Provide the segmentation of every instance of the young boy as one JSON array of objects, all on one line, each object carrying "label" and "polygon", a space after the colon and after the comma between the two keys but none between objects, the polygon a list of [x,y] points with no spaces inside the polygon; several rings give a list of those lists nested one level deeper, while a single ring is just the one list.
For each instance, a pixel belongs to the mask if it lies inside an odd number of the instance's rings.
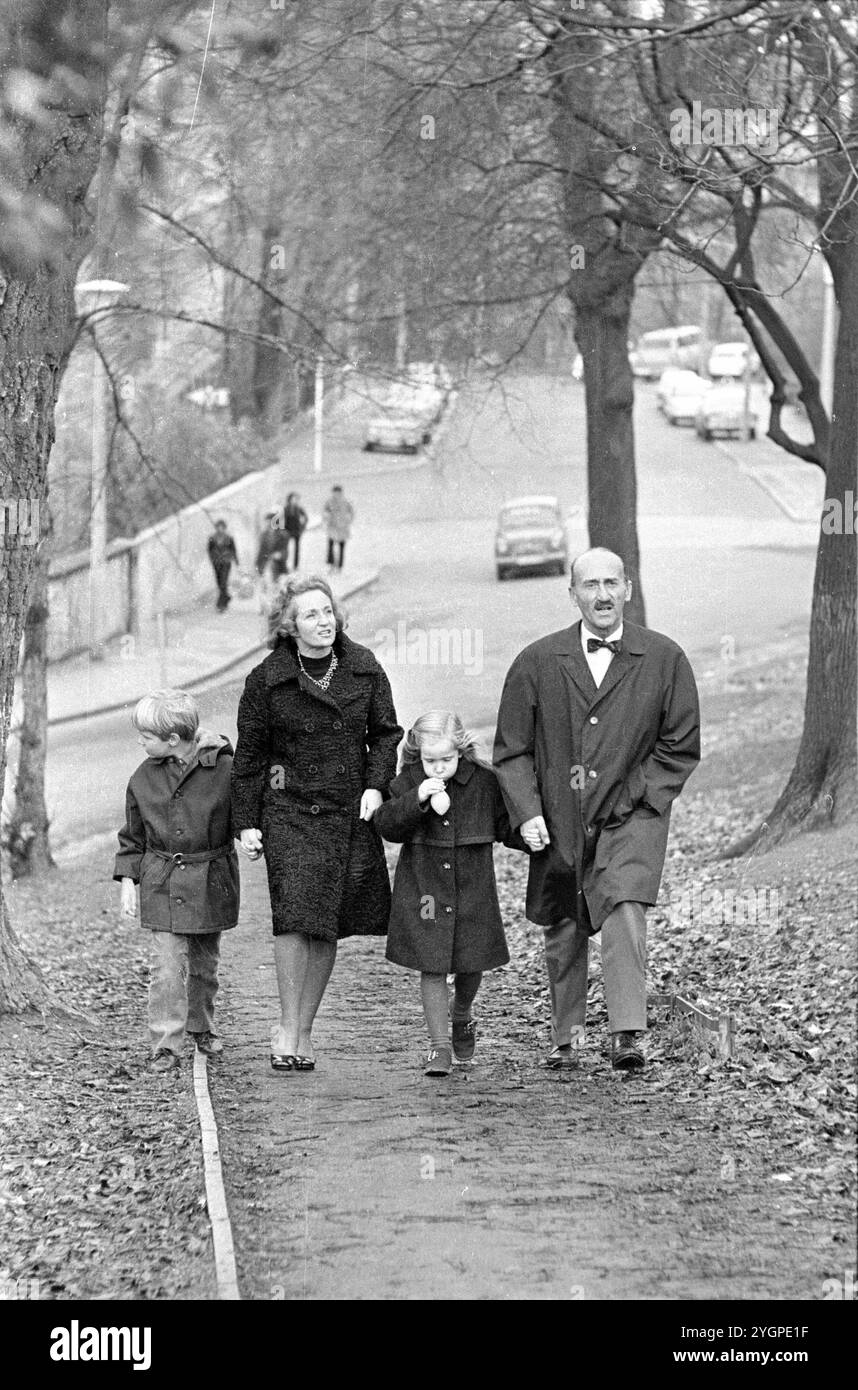
[{"label": "young boy", "polygon": [[126,794],[126,824],[121,828],[113,878],[121,882],[121,912],[128,917],[137,916],[136,883],[140,885],[140,924],[152,932],[153,955],[149,992],[148,1015],[154,1071],[165,1072],[179,1066],[186,1028],[202,1053],[218,1055],[223,1045],[212,1028],[221,932],[237,925],[239,906],[239,873],[231,826],[230,779],[234,751],[226,738],[201,730],[196,702],[182,690],[160,690],[140,699],[131,718],[147,757],[132,776]]}]

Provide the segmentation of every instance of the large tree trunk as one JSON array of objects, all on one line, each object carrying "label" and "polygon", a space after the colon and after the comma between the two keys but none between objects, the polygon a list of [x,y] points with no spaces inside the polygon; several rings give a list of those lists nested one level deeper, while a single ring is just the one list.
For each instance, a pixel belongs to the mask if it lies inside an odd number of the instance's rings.
[{"label": "large tree trunk", "polygon": [[795,828],[809,829],[847,818],[858,810],[856,773],[856,719],[858,715],[858,682],[856,652],[856,604],[858,600],[858,549],[855,504],[858,497],[858,241],[844,242],[832,260],[840,317],[836,347],[830,457],[826,477],[826,497],[815,570],[803,732],[791,776],[762,829],[735,845],[730,854],[743,853],[762,838],[766,845],[776,843]]},{"label": "large tree trunk", "polygon": [[588,478],[588,529],[590,545],[605,547],[623,558],[627,576],[633,583],[632,596],[624,611],[631,620],[645,625],[645,607],[640,578],[640,559],[637,526],[637,496],[633,422],[634,386],[627,348],[633,285],[629,282],[596,307],[579,308],[576,317],[576,339],[583,358],[586,399]]},{"label": "large tree trunk", "polygon": [[569,29],[555,41],[548,59],[555,110],[552,130],[562,169],[563,198],[570,267],[565,291],[575,310],[575,335],[583,357],[586,398],[590,543],[615,551],[623,560],[634,590],[626,611],[631,620],[645,624],[636,515],[637,499],[633,425],[634,388],[628,357],[629,322],[636,275],[661,241],[660,235],[618,223],[601,189],[616,160],[615,150],[582,123],[581,117],[604,102],[607,96],[600,73],[600,39]]},{"label": "large tree trunk", "polygon": [[[85,78],[89,85],[78,89],[73,104],[57,99],[44,105],[49,118],[21,134],[21,187],[53,211],[54,223],[46,224],[33,208],[26,242],[0,241],[0,379],[0,497],[29,505],[44,505],[49,455],[54,436],[54,407],[75,329],[74,285],[78,268],[91,243],[91,215],[84,200],[98,166],[101,116],[105,99],[102,76],[105,0],[57,0],[5,8],[0,16],[0,49],[9,68],[49,73],[64,69]],[[33,526],[23,533],[2,536],[3,562],[0,571],[0,615],[4,636],[0,647],[0,796],[5,782],[7,744],[19,649],[29,598],[28,590],[35,554]],[[38,1006],[43,996],[38,971],[26,961],[14,936],[0,886],[0,1012]],[[44,226],[55,225],[58,212],[66,222],[49,249]]]},{"label": "large tree trunk", "polygon": [[22,711],[18,740],[19,750],[12,810],[4,830],[4,843],[14,879],[32,876],[54,867],[49,840],[49,826],[45,797],[45,774],[47,723],[47,642],[49,541],[46,533],[39,547],[33,568],[24,633],[24,645],[20,684]]}]

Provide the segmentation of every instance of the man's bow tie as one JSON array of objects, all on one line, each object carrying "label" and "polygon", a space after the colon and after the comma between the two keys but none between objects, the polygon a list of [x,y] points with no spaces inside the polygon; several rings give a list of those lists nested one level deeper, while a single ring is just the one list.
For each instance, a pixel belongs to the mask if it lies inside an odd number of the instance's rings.
[{"label": "man's bow tie", "polygon": [[606,648],[615,654],[619,654],[622,649],[620,640],[605,640],[596,638],[588,637],[587,642],[587,650],[590,654],[600,648]]}]

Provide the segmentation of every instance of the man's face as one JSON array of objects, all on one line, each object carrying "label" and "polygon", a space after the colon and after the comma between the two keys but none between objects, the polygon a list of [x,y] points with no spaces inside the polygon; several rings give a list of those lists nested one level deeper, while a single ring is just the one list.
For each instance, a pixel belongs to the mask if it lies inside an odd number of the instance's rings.
[{"label": "man's face", "polygon": [[585,556],[576,561],[574,576],[570,586],[570,594],[581,613],[584,627],[596,635],[603,635],[610,632],[620,624],[625,604],[631,596],[631,583],[626,580],[621,560],[606,553],[598,552],[592,556]]}]

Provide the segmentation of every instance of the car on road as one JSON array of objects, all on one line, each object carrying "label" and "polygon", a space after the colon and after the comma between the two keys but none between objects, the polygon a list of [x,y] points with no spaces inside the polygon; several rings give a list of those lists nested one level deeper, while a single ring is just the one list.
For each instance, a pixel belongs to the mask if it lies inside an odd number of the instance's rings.
[{"label": "car on road", "polygon": [[656,381],[668,367],[680,367],[700,371],[703,336],[701,327],[693,325],[685,325],[644,333],[639,340],[636,347],[629,355],[634,376]]},{"label": "car on road", "polygon": [[742,436],[747,424],[749,438],[755,439],[761,423],[755,406],[756,396],[748,393],[746,401],[746,389],[744,383],[733,381],[721,381],[710,384],[701,401],[695,419],[696,436],[704,440],[711,440],[715,434]]},{"label": "car on road", "polygon": [[505,503],[498,517],[495,541],[495,556],[497,579],[503,582],[511,573],[546,569],[558,574],[564,574],[568,565],[568,540],[563,515],[557,497],[549,495],[532,495],[513,498]]},{"label": "car on road", "polygon": [[711,351],[707,366],[708,375],[712,380],[729,379],[738,379],[744,377],[746,368],[752,376],[759,372],[760,360],[757,354],[751,350],[748,344],[742,341],[717,344]]},{"label": "car on road", "polygon": [[430,439],[429,423],[423,416],[411,410],[395,409],[372,417],[367,424],[364,448],[368,453],[377,450],[417,453],[422,445]]},{"label": "car on road", "polygon": [[698,409],[709,383],[696,372],[681,368],[668,368],[659,379],[655,394],[657,407],[668,421],[673,425],[685,424],[691,426],[695,424]]}]

